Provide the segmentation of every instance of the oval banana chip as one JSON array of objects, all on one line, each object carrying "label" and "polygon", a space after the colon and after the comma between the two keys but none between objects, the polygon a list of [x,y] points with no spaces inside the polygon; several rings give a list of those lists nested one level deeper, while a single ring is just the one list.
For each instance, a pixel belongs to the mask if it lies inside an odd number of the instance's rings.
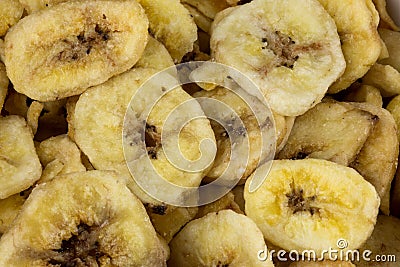
[{"label": "oval banana chip", "polygon": [[333,20],[317,0],[287,0],[283,1],[269,0],[255,0],[250,3],[222,12],[223,18],[218,18],[220,14],[217,15],[213,24],[210,43],[212,55],[216,61],[236,68],[252,79],[260,88],[273,111],[284,116],[296,116],[302,114],[315,105],[320,101],[330,86],[343,72],[345,68],[345,63],[336,26]]},{"label": "oval banana chip", "polygon": [[245,216],[230,210],[224,210],[222,211],[210,213],[199,219],[189,222],[175,237],[170,244],[171,252],[171,256],[168,262],[169,266],[239,266],[260,266],[269,267],[274,266],[271,260],[260,261],[257,257],[257,252],[266,248],[262,234],[252,220]]},{"label": "oval banana chip", "polygon": [[51,181],[40,185],[36,187],[26,201],[20,213],[9,230],[2,237],[0,243],[0,266],[7,266],[166,266],[165,254],[160,242],[142,204],[125,186],[114,172],[106,171],[92,171],[88,172],[80,172],[58,177]]},{"label": "oval banana chip", "polygon": [[41,101],[50,101],[82,93],[91,86],[103,83],[111,77],[130,68],[137,62],[144,50],[147,40],[148,21],[141,6],[135,1],[125,0],[120,1],[100,0],[90,0],[90,1],[62,3],[39,11],[25,17],[10,30],[5,39],[5,63],[8,75],[14,86],[15,90],[33,99]]},{"label": "oval banana chip", "polygon": [[246,214],[254,221],[263,233],[266,240],[286,250],[296,250],[300,252],[307,250],[314,250],[316,254],[326,257],[321,252],[330,248],[336,249],[339,240],[345,240],[347,244],[346,250],[359,248],[371,234],[377,218],[380,201],[375,188],[353,169],[328,161],[317,159],[306,159],[302,160],[274,160],[271,170],[266,179],[259,189],[252,193],[248,192],[248,184],[254,176],[247,180],[244,193]]}]

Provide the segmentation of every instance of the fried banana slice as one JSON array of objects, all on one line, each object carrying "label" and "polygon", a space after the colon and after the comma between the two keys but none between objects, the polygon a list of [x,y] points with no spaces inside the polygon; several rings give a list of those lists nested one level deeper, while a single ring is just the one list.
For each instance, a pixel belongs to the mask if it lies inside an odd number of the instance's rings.
[{"label": "fried banana slice", "polygon": [[199,219],[189,222],[177,235],[170,243],[171,255],[167,265],[174,266],[237,266],[274,266],[271,260],[262,261],[258,260],[257,255],[258,251],[266,248],[262,234],[252,220],[245,216],[234,212],[230,210],[224,210],[216,213],[210,213]]},{"label": "fried banana slice", "polygon": [[4,36],[7,32],[9,28],[16,24],[21,18],[23,14],[24,9],[23,7],[18,0],[4,0],[0,1],[0,37]]},{"label": "fried banana slice", "polygon": [[254,0],[250,3],[233,8],[227,12],[223,11],[223,18],[218,18],[220,14],[218,14],[213,24],[210,44],[213,58],[218,62],[232,66],[250,77],[259,87],[274,112],[284,116],[294,116],[301,115],[320,101],[330,86],[343,72],[345,68],[345,63],[335,23],[318,1],[310,0],[286,0],[282,1],[270,0]]},{"label": "fried banana slice", "polygon": [[[134,137],[141,131],[135,127],[141,123],[134,121],[132,126],[128,126],[132,133],[131,143],[123,147],[123,126],[125,113],[131,98],[148,78],[160,70],[173,65],[173,61],[162,44],[154,40],[148,42],[148,50],[153,51],[159,59],[152,62],[145,58],[141,59],[133,69],[111,79],[105,83],[90,89],[80,96],[75,108],[74,121],[75,140],[82,152],[86,154],[95,168],[105,170],[109,169],[118,171],[125,176],[131,190],[145,203],[154,205],[154,210],[163,215],[167,210],[166,205],[157,201],[144,193],[131,177],[124,156],[124,148],[127,155],[135,155],[135,150],[139,145],[140,139]],[[199,186],[199,185],[207,170],[194,172],[181,170],[170,163],[164,152],[161,137],[163,130],[163,123],[170,112],[183,102],[192,98],[180,88],[176,88],[159,101],[148,118],[145,137],[149,157],[155,169],[169,182],[183,186]],[[183,127],[179,137],[180,151],[189,159],[193,160],[200,156],[199,143],[204,139],[215,139],[208,119],[202,118],[192,121]],[[135,162],[135,166],[148,166],[140,161],[146,159],[144,157]],[[143,169],[143,177],[148,177],[149,183],[153,181],[145,169]],[[190,107],[202,113],[201,106]],[[143,106],[150,105],[145,98]],[[206,152],[210,157],[214,156],[213,152]],[[173,192],[168,193],[174,196]]]},{"label": "fried banana slice", "polygon": [[[349,166],[355,169],[369,182],[375,187],[382,201],[381,209],[385,214],[389,215],[389,201],[386,199],[384,203],[384,198],[389,196],[391,183],[395,174],[396,170],[399,152],[399,142],[397,138],[397,128],[396,123],[392,115],[386,110],[367,103],[352,103],[353,106],[360,109],[374,114],[378,119],[377,123],[370,135],[368,137],[364,145],[354,160]],[[382,206],[385,202],[386,207]]]},{"label": "fried banana slice", "polygon": [[5,63],[8,75],[14,86],[15,90],[26,95],[35,100],[44,101],[51,101],[82,93],[87,88],[104,82],[114,75],[121,73],[132,67],[138,61],[146,45],[148,23],[144,11],[136,1],[124,0],[117,1],[105,0],[89,0],[87,1],[75,1],[63,3],[39,11],[25,17],[8,32],[5,39]]},{"label": "fried banana slice", "polygon": [[381,54],[382,47],[377,28],[379,20],[379,16],[371,0],[348,0],[340,1],[318,0],[332,17],[335,21],[342,45],[342,49],[346,62],[346,68],[343,74],[329,89],[328,93],[336,93],[348,87],[358,79],[362,77],[377,60]]},{"label": "fried banana slice", "polygon": [[296,118],[295,122],[287,142],[281,151],[277,155],[277,159],[300,159],[309,157],[329,160],[346,166],[353,162],[360,151],[377,122],[374,114],[367,111],[361,110],[347,103],[333,102],[323,102],[318,104],[304,114]]},{"label": "fried banana slice", "polygon": [[9,231],[4,234],[0,242],[0,266],[16,266],[81,265],[92,266],[97,263],[101,266],[165,266],[166,257],[161,244],[141,202],[129,191],[114,172],[100,171],[76,173],[58,177],[51,181],[36,187],[31,193]]},{"label": "fried banana slice", "polygon": [[[318,256],[325,249],[337,247],[338,240],[343,239],[349,244],[345,250],[359,248],[371,234],[375,224],[379,206],[379,197],[374,187],[359,174],[354,169],[321,159],[305,159],[301,160],[277,160],[273,162],[271,170],[260,188],[250,194],[248,186],[252,178],[247,179],[244,193],[246,214],[254,221],[263,233],[266,240],[286,250],[296,250],[300,252],[312,249]],[[270,166],[264,165],[259,168]]]},{"label": "fried banana slice", "polygon": [[182,57],[187,53],[193,50],[193,45],[197,38],[197,28],[195,23],[188,10],[181,4],[179,0],[138,0],[144,9],[149,20],[149,30],[151,34],[165,46],[176,63],[181,61]]},{"label": "fried banana slice", "polygon": [[0,117],[0,195],[0,199],[3,199],[20,192],[28,188],[36,181],[40,178],[42,170],[38,157],[36,153],[33,141],[33,135],[25,120],[21,117],[12,115],[13,116]]}]

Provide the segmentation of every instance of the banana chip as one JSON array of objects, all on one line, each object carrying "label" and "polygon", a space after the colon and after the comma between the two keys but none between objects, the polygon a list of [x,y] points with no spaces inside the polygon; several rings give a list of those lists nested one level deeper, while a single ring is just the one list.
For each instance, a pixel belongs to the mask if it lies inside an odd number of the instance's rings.
[{"label": "banana chip", "polygon": [[245,216],[234,212],[230,210],[224,210],[216,213],[210,213],[199,219],[189,222],[176,236],[170,243],[171,255],[167,265],[172,266],[251,266],[274,266],[271,260],[261,261],[257,258],[258,251],[266,248],[262,234],[252,220]]},{"label": "banana chip", "polygon": [[304,114],[296,118],[293,128],[286,144],[276,157],[279,159],[301,159],[306,157],[324,159],[329,160],[347,166],[354,161],[373,129],[377,121],[374,114],[367,111],[361,110],[347,103],[333,102],[323,102],[318,104]]},{"label": "banana chip", "polygon": [[348,87],[359,78],[363,76],[376,61],[379,57],[382,49],[381,41],[377,29],[379,20],[379,16],[371,0],[344,0],[340,1],[318,0],[324,7],[335,21],[342,45],[343,52],[346,62],[346,68],[343,74],[329,89],[329,93],[336,93]]},{"label": "banana chip", "polygon": [[374,114],[378,119],[377,123],[370,135],[368,137],[363,147],[350,166],[357,170],[363,177],[375,187],[378,194],[382,200],[381,210],[388,215],[389,213],[389,199],[388,201],[391,183],[395,174],[397,166],[399,151],[399,142],[397,138],[397,128],[396,123],[392,115],[385,109],[366,103],[352,103],[352,105],[360,109]]},{"label": "banana chip", "polygon": [[8,116],[6,117],[0,117],[0,182],[0,199],[3,199],[20,192],[28,188],[36,181],[40,178],[42,169],[33,143],[33,135],[29,127],[24,119],[18,116]]},{"label": "banana chip", "polygon": [[23,7],[18,0],[3,0],[1,1],[0,2],[0,37],[4,36],[10,27],[11,27],[19,21],[23,14],[24,9]]},{"label": "banana chip", "polygon": [[[255,192],[249,193],[248,188],[252,178],[247,179],[244,193],[246,214],[254,221],[263,233],[266,240],[286,250],[296,250],[300,252],[311,249],[315,251],[316,255],[325,255],[320,253],[324,250],[337,247],[337,241],[344,238],[348,243],[347,249],[358,249],[370,235],[375,225],[379,204],[379,197],[374,187],[353,169],[329,161],[317,159],[304,159],[302,160],[278,160],[273,163],[270,172],[261,186]],[[268,165],[264,165],[259,168],[269,167]]]},{"label": "banana chip", "polygon": [[251,3],[236,7],[229,11],[223,12],[223,18],[218,18],[218,14],[213,24],[211,38],[211,47],[212,55],[216,61],[236,68],[251,78],[260,88],[273,111],[283,116],[296,116],[302,114],[315,105],[320,101],[330,86],[343,72],[345,68],[345,63],[335,22],[318,2],[313,0],[287,0],[283,1],[267,0],[253,0]]},{"label": "banana chip", "polygon": [[8,75],[14,86],[15,90],[39,101],[50,101],[63,98],[81,93],[91,86],[103,83],[111,77],[128,69],[134,65],[140,57],[145,47],[147,40],[147,20],[143,10],[137,2],[128,0],[115,1],[107,0],[90,0],[84,1],[62,3],[31,14],[23,19],[9,31],[5,39],[5,63]]},{"label": "banana chip", "polygon": [[151,34],[165,46],[171,55],[175,62],[180,62],[183,56],[187,53],[193,50],[193,44],[197,38],[197,28],[195,23],[188,10],[181,4],[179,0],[137,0],[143,7],[149,20],[149,30]]},{"label": "banana chip", "polygon": [[[144,52],[144,56],[132,70],[113,78],[101,85],[93,87],[81,95],[75,107],[74,122],[75,139],[79,147],[88,157],[93,166],[97,169],[110,170],[115,170],[123,174],[126,178],[130,188],[143,202],[154,205],[154,212],[163,215],[167,210],[165,205],[146,195],[133,180],[126,165],[122,143],[122,130],[125,112],[131,98],[146,79],[165,67],[172,66],[173,62],[166,49],[157,40],[149,41],[147,49],[153,53]],[[170,163],[161,146],[161,134],[166,116],[181,103],[192,98],[180,88],[176,88],[160,100],[153,110],[148,118],[145,137],[149,156],[154,167],[165,179],[174,184],[185,186],[198,186],[207,171],[191,172],[180,170]],[[200,156],[200,152],[197,148],[200,141],[207,138],[214,139],[214,135],[208,120],[204,118],[192,121],[183,127],[179,140],[180,148],[185,157],[193,160]],[[139,144],[132,143],[125,146],[125,152],[132,155]],[[158,61],[149,60],[146,55],[158,57]],[[140,131],[133,125],[131,130],[133,135]],[[143,172],[144,177],[149,177],[145,168]],[[201,111],[200,105],[191,108]],[[139,162],[137,166],[147,166]],[[173,197],[175,192],[169,192]],[[177,194],[177,198],[182,197]],[[146,68],[140,66],[148,66]]]},{"label": "banana chip", "polygon": [[36,187],[28,198],[12,226],[2,237],[0,241],[0,266],[46,266],[50,265],[99,266],[165,266],[166,256],[163,248],[150,221],[142,204],[123,184],[113,172],[99,171],[90,171],[60,176],[51,181]]}]

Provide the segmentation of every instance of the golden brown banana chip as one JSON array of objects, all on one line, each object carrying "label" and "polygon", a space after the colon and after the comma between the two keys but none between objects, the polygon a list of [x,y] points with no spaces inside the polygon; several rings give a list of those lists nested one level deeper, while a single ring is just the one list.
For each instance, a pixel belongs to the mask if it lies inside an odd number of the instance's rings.
[{"label": "golden brown banana chip", "polygon": [[172,266],[179,266],[183,267],[188,266],[251,266],[274,266],[271,260],[261,261],[257,258],[258,251],[266,248],[262,234],[252,220],[245,216],[234,212],[230,210],[224,210],[216,213],[210,213],[203,217],[190,222],[178,233],[170,243],[171,255],[167,265]]},{"label": "golden brown banana chip", "polygon": [[9,80],[7,76],[5,66],[0,61],[0,111],[2,110],[8,90]]},{"label": "golden brown banana chip", "polygon": [[141,56],[146,45],[148,24],[143,9],[136,1],[124,0],[117,1],[105,0],[88,0],[62,3],[39,11],[25,17],[8,32],[5,39],[5,63],[8,75],[14,86],[15,90],[39,101],[52,101],[81,93],[91,86],[103,83],[111,77],[125,71],[133,66]]},{"label": "golden brown banana chip", "polygon": [[374,7],[372,0],[344,0],[340,1],[318,0],[325,8],[335,21],[341,41],[343,53],[346,61],[346,68],[344,73],[328,90],[329,93],[336,93],[348,87],[359,78],[361,78],[376,61],[380,54],[382,48],[380,38],[377,29],[379,18],[378,13]]},{"label": "golden brown banana chip", "polygon": [[42,170],[38,157],[36,153],[33,141],[33,135],[30,128],[22,117],[12,115],[5,117],[0,117],[0,195],[0,199],[3,199],[27,189],[37,181],[40,177]]},{"label": "golden brown banana chip", "polygon": [[60,176],[53,180],[35,187],[11,227],[2,237],[0,241],[0,266],[47,266],[51,265],[66,266],[165,266],[166,256],[163,248],[141,202],[129,191],[114,172],[100,171],[89,171]]},{"label": "golden brown banana chip", "polygon": [[279,159],[288,159],[317,158],[329,160],[346,166],[353,162],[357,155],[359,153],[376,123],[375,115],[367,111],[362,110],[347,103],[335,102],[329,101],[320,103],[296,119],[286,144],[276,157]]},{"label": "golden brown banana chip", "polygon": [[24,9],[23,7],[18,0],[3,0],[1,1],[0,2],[0,37],[5,35],[9,28],[11,27],[19,21],[23,14]]}]

